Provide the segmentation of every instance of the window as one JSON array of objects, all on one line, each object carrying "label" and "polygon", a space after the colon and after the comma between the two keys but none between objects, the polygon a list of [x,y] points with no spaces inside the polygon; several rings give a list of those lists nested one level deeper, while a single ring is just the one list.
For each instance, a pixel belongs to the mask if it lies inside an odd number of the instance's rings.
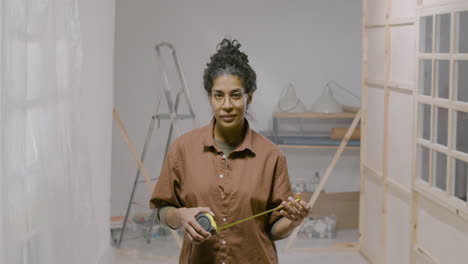
[{"label": "window", "polygon": [[417,146],[417,180],[423,188],[433,191],[446,193],[450,199],[455,198],[466,205],[468,184],[468,10],[457,10],[452,12],[425,14],[419,18],[418,91],[416,95],[418,128],[416,142]]}]

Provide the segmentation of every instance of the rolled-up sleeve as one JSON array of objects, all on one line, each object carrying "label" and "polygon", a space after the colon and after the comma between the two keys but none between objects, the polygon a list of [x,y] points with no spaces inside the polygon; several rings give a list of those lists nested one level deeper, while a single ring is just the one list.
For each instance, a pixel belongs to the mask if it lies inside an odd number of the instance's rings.
[{"label": "rolled-up sleeve", "polygon": [[183,207],[180,197],[181,183],[177,160],[178,162],[176,146],[172,145],[168,152],[164,161],[162,169],[156,186],[153,192],[152,196],[150,200],[150,206],[152,209],[157,208],[161,208],[165,206],[173,206],[178,208]]},{"label": "rolled-up sleeve", "polygon": [[[284,155],[282,154],[278,156],[275,172],[274,179],[272,186],[271,193],[268,204],[268,209],[274,208],[280,205],[283,200],[287,200],[288,196],[293,196],[289,179],[286,159]],[[275,211],[270,214],[269,221],[269,227],[271,228],[274,223],[282,217],[279,211]]]}]

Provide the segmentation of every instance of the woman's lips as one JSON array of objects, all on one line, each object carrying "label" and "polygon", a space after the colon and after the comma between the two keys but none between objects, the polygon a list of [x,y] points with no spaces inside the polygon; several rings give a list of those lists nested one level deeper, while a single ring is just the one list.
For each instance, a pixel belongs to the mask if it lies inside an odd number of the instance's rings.
[{"label": "woman's lips", "polygon": [[223,121],[228,122],[233,121],[235,117],[235,115],[222,115],[221,118]]}]

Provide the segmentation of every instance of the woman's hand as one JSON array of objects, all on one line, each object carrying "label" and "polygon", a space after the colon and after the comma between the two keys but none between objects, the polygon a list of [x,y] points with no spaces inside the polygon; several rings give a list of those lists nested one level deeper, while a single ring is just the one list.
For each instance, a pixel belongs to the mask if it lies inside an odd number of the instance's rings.
[{"label": "woman's hand", "polygon": [[[293,197],[288,197],[288,201],[283,201],[282,204],[284,208],[280,211],[280,214],[291,221],[293,225],[298,226],[301,224],[305,217],[307,217],[310,211],[310,205],[304,201],[302,200],[297,201],[292,198]],[[296,196],[300,196],[300,193],[297,193]]]},{"label": "woman's hand", "polygon": [[180,208],[176,209],[175,214],[175,219],[177,223],[177,226],[183,226],[185,230],[185,236],[191,241],[198,243],[202,242],[207,238],[211,237],[211,234],[202,228],[198,223],[195,218],[196,215],[203,212],[208,213],[214,216],[214,214],[209,208],[205,207],[197,207],[193,208]]}]

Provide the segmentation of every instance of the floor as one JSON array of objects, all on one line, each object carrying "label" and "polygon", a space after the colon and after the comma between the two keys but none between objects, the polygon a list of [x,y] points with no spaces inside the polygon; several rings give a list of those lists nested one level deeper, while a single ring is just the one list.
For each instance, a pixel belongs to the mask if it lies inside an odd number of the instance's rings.
[{"label": "floor", "polygon": [[[355,252],[331,252],[313,253],[295,252],[290,253],[282,254],[279,255],[279,263],[285,263],[289,264],[300,263],[329,264],[368,264],[362,256]],[[116,253],[114,260],[114,264],[178,264],[178,259],[176,258],[171,259],[147,260],[140,258],[129,256],[120,255],[119,253]]]},{"label": "floor", "polygon": [[[126,234],[126,238],[123,242],[120,250],[115,250],[113,257],[113,264],[177,264],[179,251],[172,236],[165,236],[154,238],[150,244],[145,241],[138,232],[130,232]],[[279,263],[304,263],[351,264],[367,264],[366,260],[357,252],[317,252],[289,251],[285,253],[281,251],[287,241],[286,239],[277,242],[277,246],[279,253]],[[335,239],[316,239],[300,238],[293,244],[293,248],[326,248],[338,244],[357,241],[358,235],[357,230],[344,230],[339,231]]]}]

